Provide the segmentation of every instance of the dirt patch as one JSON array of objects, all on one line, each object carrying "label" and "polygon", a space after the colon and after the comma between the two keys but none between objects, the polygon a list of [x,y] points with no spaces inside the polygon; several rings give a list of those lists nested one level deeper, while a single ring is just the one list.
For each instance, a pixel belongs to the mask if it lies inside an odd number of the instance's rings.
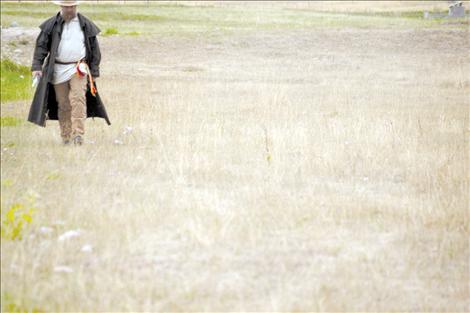
[{"label": "dirt patch", "polygon": [[28,66],[31,65],[32,57],[36,38],[40,32],[39,28],[11,27],[7,28],[1,28],[1,50],[2,58],[7,58],[12,60],[17,63]]}]

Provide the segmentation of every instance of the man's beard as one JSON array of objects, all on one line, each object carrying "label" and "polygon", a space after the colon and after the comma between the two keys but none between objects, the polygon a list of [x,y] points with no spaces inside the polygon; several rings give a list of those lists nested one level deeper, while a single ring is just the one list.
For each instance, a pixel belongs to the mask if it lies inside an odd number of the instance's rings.
[{"label": "man's beard", "polygon": [[62,15],[63,19],[67,22],[71,20],[76,17],[76,14],[74,13],[70,14],[72,13],[62,13]]}]

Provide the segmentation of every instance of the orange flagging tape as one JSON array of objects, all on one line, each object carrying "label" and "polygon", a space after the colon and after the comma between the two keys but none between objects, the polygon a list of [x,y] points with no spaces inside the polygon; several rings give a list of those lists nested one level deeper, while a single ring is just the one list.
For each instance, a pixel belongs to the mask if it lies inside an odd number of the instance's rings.
[{"label": "orange flagging tape", "polygon": [[97,91],[94,83],[93,78],[90,72],[89,65],[81,60],[77,63],[76,71],[78,76],[82,77],[86,75],[86,73],[82,72],[79,67],[81,63],[85,64],[87,73],[88,73],[88,79],[89,81],[91,94],[96,97],[96,95]]}]

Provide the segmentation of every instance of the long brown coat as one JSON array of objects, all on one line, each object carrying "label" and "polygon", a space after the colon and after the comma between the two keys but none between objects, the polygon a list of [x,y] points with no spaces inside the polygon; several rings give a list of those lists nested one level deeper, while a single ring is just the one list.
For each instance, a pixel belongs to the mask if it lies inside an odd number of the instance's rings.
[{"label": "long brown coat", "polygon": [[[36,89],[27,120],[44,128],[47,120],[58,120],[58,105],[56,100],[55,93],[52,83],[57,50],[60,42],[64,21],[59,12],[58,14],[45,21],[40,27],[41,31],[36,42],[31,71],[38,71],[42,70],[43,74]],[[96,37],[100,31],[96,25],[84,16],[78,13],[79,22],[85,37],[86,55],[86,59],[93,77],[99,77],[99,67],[101,56],[98,42]],[[98,93],[94,97],[90,91],[90,85],[86,93],[87,113],[87,117],[99,117],[104,119],[110,125],[109,119],[104,106]]]}]

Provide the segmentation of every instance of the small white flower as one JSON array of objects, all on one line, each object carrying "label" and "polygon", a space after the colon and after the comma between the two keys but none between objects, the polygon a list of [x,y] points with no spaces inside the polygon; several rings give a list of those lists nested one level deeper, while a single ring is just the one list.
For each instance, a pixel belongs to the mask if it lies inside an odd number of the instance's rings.
[{"label": "small white flower", "polygon": [[82,253],[83,252],[91,252],[93,251],[93,247],[91,245],[87,244],[85,245],[81,248]]},{"label": "small white flower", "polygon": [[80,236],[80,231],[78,230],[70,230],[61,235],[58,239],[59,241],[63,241],[67,239],[78,237]]},{"label": "small white flower", "polygon": [[54,267],[54,272],[63,273],[72,273],[73,271],[73,269],[67,266],[58,266]]},{"label": "small white flower", "polygon": [[53,229],[49,227],[43,227],[45,226],[41,227],[39,231],[40,231],[40,233],[44,234],[48,234],[53,232]]},{"label": "small white flower", "polygon": [[126,126],[124,129],[123,134],[125,135],[130,134],[133,130],[133,128],[129,126]]},{"label": "small white flower", "polygon": [[34,190],[30,190],[27,192],[27,196],[31,199],[35,200],[36,199],[41,198],[41,195],[35,191]]}]

